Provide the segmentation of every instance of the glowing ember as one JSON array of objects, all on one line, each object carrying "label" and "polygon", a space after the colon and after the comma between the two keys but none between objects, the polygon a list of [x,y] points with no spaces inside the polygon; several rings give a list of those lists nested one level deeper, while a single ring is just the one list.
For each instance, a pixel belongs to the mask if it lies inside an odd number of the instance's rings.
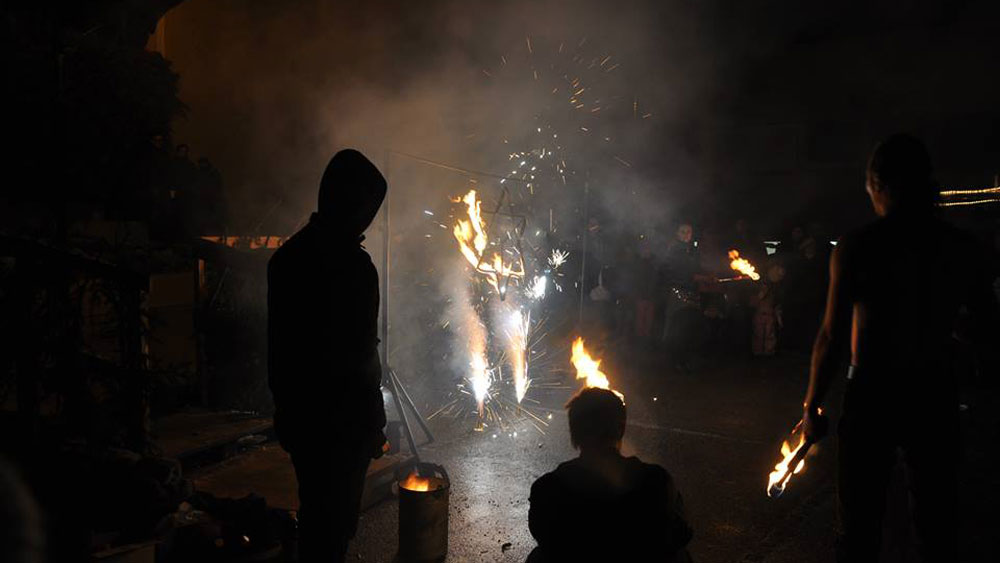
[{"label": "glowing ember", "polygon": [[610,388],[610,383],[606,375],[600,369],[601,360],[594,360],[585,348],[583,338],[578,336],[573,343],[571,361],[576,369],[577,373],[576,378],[585,380],[585,387],[595,387],[612,390],[624,403],[624,396],[619,392]]},{"label": "glowing ember", "polygon": [[732,269],[746,276],[755,281],[759,280],[760,276],[756,271],[755,267],[747,260],[745,258],[741,258],[737,250],[734,249],[729,251],[729,258],[731,259],[730,266]]},{"label": "glowing ember", "polygon": [[430,490],[430,479],[428,478],[421,477],[414,471],[409,474],[406,479],[399,484],[400,487],[411,491],[425,492]]},{"label": "glowing ember", "polygon": [[519,310],[515,310],[510,317],[510,328],[508,332],[509,340],[509,353],[513,371],[516,398],[519,404],[523,399],[530,383],[528,378],[527,343],[530,324],[530,311],[526,316]]},{"label": "glowing ember", "polygon": [[476,190],[470,190],[465,196],[455,202],[465,202],[468,212],[468,220],[462,219],[458,220],[453,230],[454,235],[459,244],[460,251],[469,263],[478,272],[485,275],[491,286],[499,293],[504,293],[501,284],[504,278],[523,278],[524,274],[523,269],[519,268],[515,269],[514,265],[505,265],[501,253],[494,253],[493,258],[488,260],[484,259],[484,253],[488,244],[488,238],[481,212],[481,201],[477,199]]}]

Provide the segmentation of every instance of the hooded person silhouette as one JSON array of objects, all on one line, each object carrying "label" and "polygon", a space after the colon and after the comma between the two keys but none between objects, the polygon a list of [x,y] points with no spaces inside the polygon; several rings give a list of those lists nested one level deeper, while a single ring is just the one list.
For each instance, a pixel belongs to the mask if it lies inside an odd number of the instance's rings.
[{"label": "hooded person silhouette", "polygon": [[338,152],[328,163],[321,181],[317,210],[307,224],[275,252],[268,265],[268,298],[269,382],[275,405],[274,425],[280,444],[291,456],[299,486],[299,561],[343,561],[349,540],[355,533],[366,471],[371,458],[380,457],[385,438],[382,430],[386,422],[380,385],[382,372],[377,350],[377,320],[379,304],[378,274],[362,244],[363,233],[375,217],[385,197],[388,185],[378,169],[360,152],[348,149]]}]

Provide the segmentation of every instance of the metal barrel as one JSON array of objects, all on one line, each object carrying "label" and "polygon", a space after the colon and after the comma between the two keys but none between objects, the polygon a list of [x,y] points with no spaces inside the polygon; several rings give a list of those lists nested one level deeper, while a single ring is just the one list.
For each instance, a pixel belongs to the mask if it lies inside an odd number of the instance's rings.
[{"label": "metal barrel", "polygon": [[429,491],[415,491],[399,487],[399,560],[406,562],[421,562],[444,561],[448,550],[448,521],[450,482],[446,470],[439,465],[427,463],[418,463],[416,467],[419,475],[430,480]]}]

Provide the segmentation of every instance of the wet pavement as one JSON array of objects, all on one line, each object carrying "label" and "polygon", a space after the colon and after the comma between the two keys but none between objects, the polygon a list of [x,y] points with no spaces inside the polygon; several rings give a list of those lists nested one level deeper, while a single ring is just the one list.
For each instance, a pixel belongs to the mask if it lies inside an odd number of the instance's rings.
[{"label": "wet pavement", "polygon": [[[672,473],[683,495],[696,535],[689,549],[697,562],[771,561],[832,562],[833,528],[832,452],[826,443],[810,456],[806,471],[795,480],[781,499],[769,499],[765,492],[767,475],[776,460],[782,439],[796,421],[807,374],[805,356],[788,356],[765,360],[723,361],[680,375],[657,365],[654,354],[623,354],[629,365],[610,356],[603,364],[614,386],[625,393],[629,413],[624,452],[664,466]],[[549,423],[541,432],[526,421],[500,431],[490,427],[477,432],[472,418],[436,417],[429,422],[437,441],[421,449],[422,459],[446,466],[452,479],[448,561],[523,561],[535,545],[527,529],[528,493],[532,481],[573,455],[562,405],[576,386],[569,379],[563,388],[535,394],[530,411]],[[396,549],[397,507],[390,499],[365,511],[350,555],[364,561],[393,561]]]},{"label": "wet pavement", "polygon": [[[795,478],[780,499],[766,497],[766,477],[778,459],[780,444],[797,420],[806,382],[808,358],[790,353],[770,359],[711,358],[685,374],[665,368],[657,352],[626,350],[615,354],[608,352],[602,365],[614,388],[624,392],[629,413],[623,452],[667,467],[683,495],[695,536],[689,548],[697,562],[830,563],[834,560],[834,442],[829,439],[812,448],[805,471]],[[458,403],[428,421],[436,441],[420,448],[422,460],[443,465],[451,476],[448,562],[521,562],[535,546],[527,527],[528,495],[532,481],[576,454],[570,445],[563,403],[580,386],[564,368],[552,368],[548,378],[538,380],[523,402],[531,417],[506,407],[502,427],[493,422],[478,431],[471,396],[455,392],[454,381],[403,379],[422,413],[433,413],[453,399]],[[1000,488],[990,445],[1000,439],[996,392],[966,392],[964,415],[962,481],[957,485],[964,505],[961,513],[962,551],[955,561],[990,561],[997,518],[988,495],[974,493]],[[364,511],[348,560],[392,562],[397,552],[397,502],[391,497]],[[224,484],[241,496],[249,490],[269,497],[269,505],[294,504],[294,474],[281,463],[252,463],[253,455],[263,456],[277,445],[265,443],[258,452],[227,462],[251,477]],[[907,523],[889,522],[882,561],[915,562]],[[899,478],[890,495],[889,514],[906,515],[906,493]],[[834,385],[829,402],[831,418],[836,421],[841,385]],[[594,531],[581,529],[581,542]]]}]

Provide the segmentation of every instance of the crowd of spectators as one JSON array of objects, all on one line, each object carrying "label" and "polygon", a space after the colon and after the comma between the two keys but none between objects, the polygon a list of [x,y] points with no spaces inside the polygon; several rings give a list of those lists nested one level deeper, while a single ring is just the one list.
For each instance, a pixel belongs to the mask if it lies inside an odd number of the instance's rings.
[{"label": "crowd of spectators", "polygon": [[[705,356],[768,357],[785,350],[808,354],[821,321],[826,297],[829,258],[833,245],[818,224],[794,225],[780,240],[764,241],[745,219],[738,219],[728,228],[700,228],[688,221],[678,221],[664,242],[645,236],[607,237],[598,220],[591,219],[588,226],[587,263],[582,279],[584,326],[597,325],[601,338],[650,350],[664,350],[677,370],[688,371]],[[730,251],[735,250],[754,266],[761,279],[751,280],[732,269]]]},{"label": "crowd of spectators", "polygon": [[161,137],[154,137],[151,142],[152,158],[148,191],[149,195],[151,228],[165,239],[220,233],[226,218],[223,193],[222,175],[207,157],[202,156],[195,161],[191,158],[189,145],[180,143],[172,147]]}]

